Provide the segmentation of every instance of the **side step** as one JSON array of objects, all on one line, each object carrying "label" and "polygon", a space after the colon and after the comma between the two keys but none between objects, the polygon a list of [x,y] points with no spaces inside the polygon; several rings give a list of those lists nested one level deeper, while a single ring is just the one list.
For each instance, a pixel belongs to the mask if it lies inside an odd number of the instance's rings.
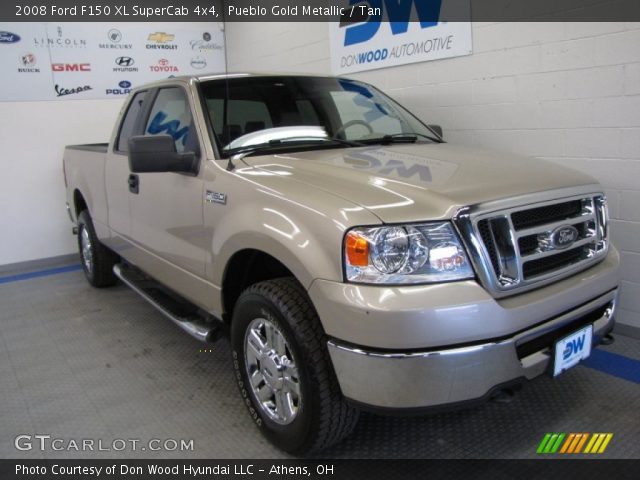
[{"label": "side step", "polygon": [[181,300],[170,294],[159,284],[146,276],[138,270],[125,264],[116,264],[113,269],[114,274],[124,283],[137,293],[188,334],[203,342],[212,342],[220,338],[222,323],[212,318],[208,323],[199,313],[199,309],[185,300]]}]

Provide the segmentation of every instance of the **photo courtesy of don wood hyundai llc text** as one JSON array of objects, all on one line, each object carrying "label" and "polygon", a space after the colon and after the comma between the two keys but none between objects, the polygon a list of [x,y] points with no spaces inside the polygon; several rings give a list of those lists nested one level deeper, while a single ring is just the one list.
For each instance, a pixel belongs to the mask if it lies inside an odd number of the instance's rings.
[{"label": "photo courtesy of don wood hyundai llc text", "polygon": [[0,6],[0,139],[3,155],[0,268],[0,477],[9,479],[170,478],[229,476],[316,478],[422,478],[427,470],[436,478],[542,478],[564,476],[631,478],[640,457],[640,213],[640,8],[635,2],[496,2],[486,6],[467,0],[166,1],[76,3],[43,1]]}]

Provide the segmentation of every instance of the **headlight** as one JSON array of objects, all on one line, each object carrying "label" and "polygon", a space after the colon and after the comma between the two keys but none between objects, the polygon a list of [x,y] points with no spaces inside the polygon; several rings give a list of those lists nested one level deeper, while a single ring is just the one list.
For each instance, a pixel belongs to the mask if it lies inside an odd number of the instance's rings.
[{"label": "headlight", "polygon": [[347,281],[361,283],[392,284],[432,283],[473,278],[474,274],[466,254],[450,222],[440,222],[419,225],[387,226],[364,228],[355,228],[346,233],[344,245],[344,257]]}]

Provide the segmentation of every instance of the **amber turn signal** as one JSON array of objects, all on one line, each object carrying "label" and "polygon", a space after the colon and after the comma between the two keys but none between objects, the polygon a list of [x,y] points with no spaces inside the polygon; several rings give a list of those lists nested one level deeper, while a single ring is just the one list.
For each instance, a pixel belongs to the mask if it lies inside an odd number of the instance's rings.
[{"label": "amber turn signal", "polygon": [[348,262],[351,266],[364,267],[368,266],[369,262],[369,244],[366,238],[352,232],[347,234],[346,241],[346,254]]}]

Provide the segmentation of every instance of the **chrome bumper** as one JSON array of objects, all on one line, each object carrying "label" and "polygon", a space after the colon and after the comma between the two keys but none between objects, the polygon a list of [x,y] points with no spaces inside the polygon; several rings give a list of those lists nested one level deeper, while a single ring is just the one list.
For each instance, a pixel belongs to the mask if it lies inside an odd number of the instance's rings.
[{"label": "chrome bumper", "polygon": [[327,343],[340,386],[345,397],[358,403],[380,408],[397,409],[423,408],[468,401],[484,397],[496,387],[521,378],[531,379],[547,371],[552,361],[552,341],[535,351],[519,358],[517,349],[535,340],[559,330],[603,308],[602,316],[585,323],[593,323],[594,345],[613,328],[615,308],[618,290],[615,289],[582,306],[535,327],[498,341],[448,349],[410,353],[380,353],[343,345],[333,339]]}]

